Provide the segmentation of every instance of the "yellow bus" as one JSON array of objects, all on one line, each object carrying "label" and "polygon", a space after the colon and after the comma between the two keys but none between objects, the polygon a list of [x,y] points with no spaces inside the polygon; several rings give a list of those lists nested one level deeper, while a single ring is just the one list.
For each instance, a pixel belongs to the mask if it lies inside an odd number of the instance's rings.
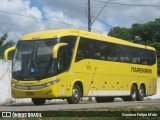
[{"label": "yellow bus", "polygon": [[12,64],[12,69],[11,92],[13,98],[31,98],[33,103],[36,105],[40,105],[44,104],[46,100],[55,99],[67,99],[69,104],[75,104],[79,102],[81,97],[88,96],[95,97],[96,102],[109,102],[114,101],[114,97],[119,97],[124,99],[124,101],[133,101],[137,100],[142,101],[144,97],[149,96],[156,94],[157,86],[157,69],[156,50],[151,47],[137,44],[107,36],[76,29],[63,29],[61,30],[54,30],[42,31],[29,34],[22,36],[18,42],[16,47],[12,47],[7,49],[4,54],[5,60],[8,61],[8,52],[15,50],[15,52]]}]

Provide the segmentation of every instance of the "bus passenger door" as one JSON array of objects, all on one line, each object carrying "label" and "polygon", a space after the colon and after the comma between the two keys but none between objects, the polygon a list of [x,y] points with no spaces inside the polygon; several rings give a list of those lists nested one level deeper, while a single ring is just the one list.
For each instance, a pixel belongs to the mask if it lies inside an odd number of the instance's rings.
[{"label": "bus passenger door", "polygon": [[66,86],[68,78],[68,72],[63,72],[65,73],[60,74],[57,76],[57,80],[59,80],[59,81],[57,88],[57,92],[59,93],[57,93],[59,97],[65,97],[67,95],[67,91]]},{"label": "bus passenger door", "polygon": [[66,88],[67,83],[68,79],[68,74],[67,70],[69,66],[68,55],[67,46],[63,47],[61,47],[58,52],[57,63],[57,72],[59,75],[58,74],[57,78],[59,81],[57,90],[59,90],[58,93],[60,97],[65,97],[67,95]]}]

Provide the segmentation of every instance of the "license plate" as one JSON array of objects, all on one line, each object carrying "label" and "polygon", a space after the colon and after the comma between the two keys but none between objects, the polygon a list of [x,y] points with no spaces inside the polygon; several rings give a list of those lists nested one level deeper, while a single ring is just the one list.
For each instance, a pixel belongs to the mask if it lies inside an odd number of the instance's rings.
[{"label": "license plate", "polygon": [[33,96],[35,94],[32,92],[26,92],[26,95],[29,96]]}]

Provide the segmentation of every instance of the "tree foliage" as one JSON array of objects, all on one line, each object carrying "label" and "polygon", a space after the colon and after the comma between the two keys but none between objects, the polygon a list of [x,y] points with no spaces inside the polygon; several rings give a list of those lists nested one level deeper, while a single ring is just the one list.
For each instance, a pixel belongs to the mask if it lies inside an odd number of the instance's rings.
[{"label": "tree foliage", "polygon": [[[6,49],[15,45],[15,42],[12,40],[8,40],[8,34],[6,33],[0,36],[0,57],[4,57],[3,56],[5,49]],[[10,56],[11,58],[13,56],[13,52]]]},{"label": "tree foliage", "polygon": [[114,27],[108,34],[109,36],[113,36],[121,39],[127,40],[131,40],[131,34],[130,29],[126,28]]},{"label": "tree foliage", "polygon": [[137,40],[141,41],[145,41],[160,42],[160,19],[155,19],[157,20],[153,21],[143,24],[139,24],[139,23],[132,24],[131,28],[126,28],[116,27],[112,28],[108,34],[110,36],[115,37],[126,40],[131,41],[137,41]]}]

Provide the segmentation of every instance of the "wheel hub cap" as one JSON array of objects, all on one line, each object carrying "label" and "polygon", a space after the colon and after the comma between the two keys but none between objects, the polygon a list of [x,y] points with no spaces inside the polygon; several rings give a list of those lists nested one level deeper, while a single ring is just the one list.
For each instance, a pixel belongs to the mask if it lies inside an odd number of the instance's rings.
[{"label": "wheel hub cap", "polygon": [[79,95],[79,94],[78,90],[74,89],[72,92],[74,98],[77,99]]}]

